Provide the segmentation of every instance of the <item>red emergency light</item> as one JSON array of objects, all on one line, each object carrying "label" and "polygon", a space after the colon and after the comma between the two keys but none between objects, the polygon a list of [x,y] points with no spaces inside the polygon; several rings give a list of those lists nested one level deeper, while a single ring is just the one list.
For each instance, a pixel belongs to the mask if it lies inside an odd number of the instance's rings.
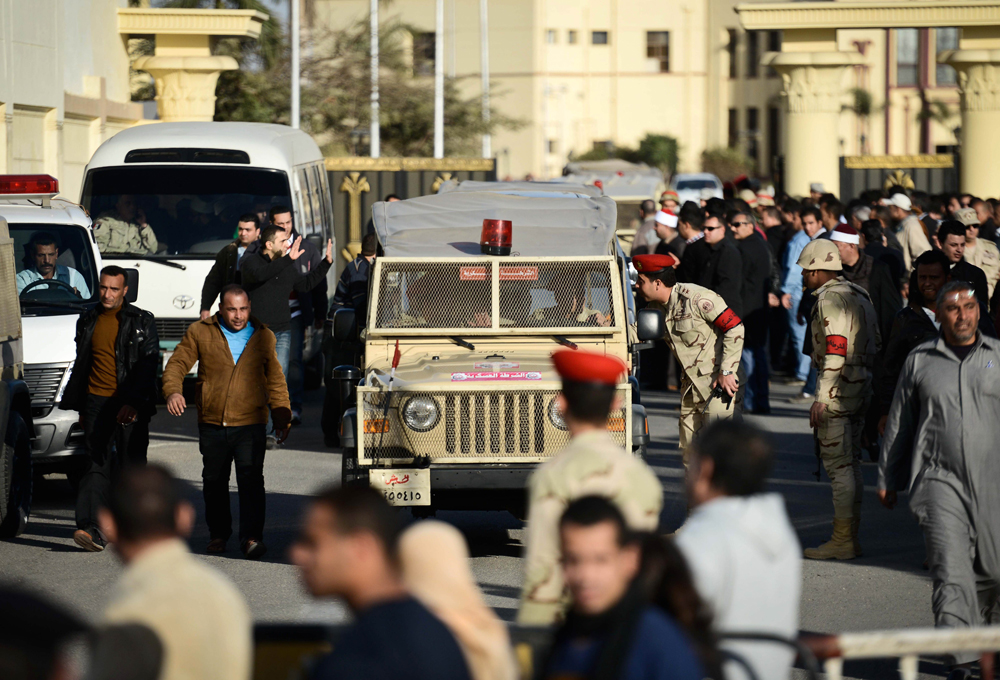
[{"label": "red emergency light", "polygon": [[57,194],[59,190],[57,179],[49,175],[0,175],[0,194],[7,195],[40,195]]},{"label": "red emergency light", "polygon": [[512,222],[508,220],[484,219],[481,235],[481,253],[496,256],[509,256],[511,252],[512,240]]}]

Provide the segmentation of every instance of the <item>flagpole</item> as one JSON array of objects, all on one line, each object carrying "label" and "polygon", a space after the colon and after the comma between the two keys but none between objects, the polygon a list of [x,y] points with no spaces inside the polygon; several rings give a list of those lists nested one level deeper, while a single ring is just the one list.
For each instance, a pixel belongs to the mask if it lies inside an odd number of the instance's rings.
[{"label": "flagpole", "polygon": [[291,108],[290,117],[291,126],[297,130],[300,126],[300,47],[299,0],[290,0],[291,48]]}]

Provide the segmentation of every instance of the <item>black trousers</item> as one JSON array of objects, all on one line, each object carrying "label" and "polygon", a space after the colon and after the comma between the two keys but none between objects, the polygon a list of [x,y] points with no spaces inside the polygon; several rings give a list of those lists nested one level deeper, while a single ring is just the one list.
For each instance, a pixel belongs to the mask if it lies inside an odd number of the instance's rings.
[{"label": "black trousers", "polygon": [[229,480],[232,467],[235,462],[239,501],[239,537],[241,545],[249,539],[262,540],[265,517],[265,493],[263,471],[266,446],[266,424],[227,427],[201,423],[199,427],[199,445],[203,460],[203,492],[206,509],[206,519],[212,539],[228,539],[232,534],[232,519],[229,494]]},{"label": "black trousers", "polygon": [[149,439],[149,418],[140,414],[135,423],[124,425],[117,424],[117,415],[123,404],[119,397],[105,397],[88,394],[82,414],[85,440],[89,456],[89,466],[82,475],[79,486],[76,510],[77,528],[90,530],[98,526],[98,509],[107,505],[109,489],[124,465],[146,465]]}]

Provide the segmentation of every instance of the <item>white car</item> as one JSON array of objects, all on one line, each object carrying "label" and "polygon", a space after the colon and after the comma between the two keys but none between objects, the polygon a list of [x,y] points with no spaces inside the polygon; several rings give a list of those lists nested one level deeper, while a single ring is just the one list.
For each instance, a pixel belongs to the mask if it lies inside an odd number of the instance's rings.
[{"label": "white car", "polygon": [[703,196],[703,190],[711,190],[711,197],[723,198],[723,185],[718,177],[710,173],[688,173],[675,175],[670,182],[670,189],[677,192],[681,206],[688,201],[699,203]]}]

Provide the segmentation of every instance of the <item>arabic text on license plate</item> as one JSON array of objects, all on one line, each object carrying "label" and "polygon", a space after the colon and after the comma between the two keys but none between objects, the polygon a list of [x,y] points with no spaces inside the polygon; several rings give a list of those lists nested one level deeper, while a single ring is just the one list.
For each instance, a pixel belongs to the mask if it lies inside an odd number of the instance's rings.
[{"label": "arabic text on license plate", "polygon": [[430,471],[426,469],[371,469],[369,473],[370,485],[379,490],[390,505],[399,506],[425,506],[430,505]]}]

